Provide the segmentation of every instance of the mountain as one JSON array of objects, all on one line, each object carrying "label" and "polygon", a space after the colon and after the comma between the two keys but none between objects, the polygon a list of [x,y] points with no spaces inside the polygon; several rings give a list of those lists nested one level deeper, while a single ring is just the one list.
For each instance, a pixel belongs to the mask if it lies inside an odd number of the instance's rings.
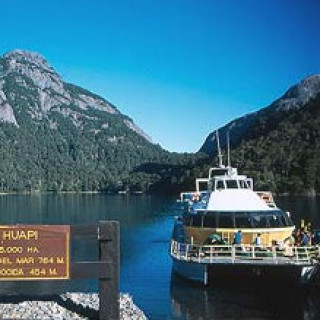
[{"label": "mountain", "polygon": [[[0,62],[0,120],[3,122],[11,123],[18,127],[24,123],[23,117],[18,113],[26,114],[35,121],[41,122],[45,121],[49,123],[52,128],[59,126],[59,124],[55,118],[55,114],[59,114],[71,121],[73,125],[85,130],[87,126],[94,123],[97,118],[91,117],[87,113],[94,112],[107,114],[119,117],[125,126],[151,142],[151,138],[135,125],[131,119],[122,115],[115,106],[103,98],[77,86],[63,82],[59,76],[43,57],[36,53],[28,52],[20,50],[16,50],[4,55]],[[104,123],[100,118],[100,129],[95,123],[96,131],[108,128],[108,122]]]},{"label": "mountain", "polygon": [[59,75],[42,56],[36,53],[18,50],[3,55],[0,60],[0,191],[49,191],[85,191],[146,190],[162,177],[167,171],[149,173],[138,169],[149,163],[165,164],[169,166],[187,164],[193,156],[170,153],[153,143],[150,137],[127,116],[121,113],[116,106],[100,96],[78,86],[63,81]]},{"label": "mountain", "polygon": [[[226,136],[227,132],[230,132],[231,141],[231,145],[235,146],[249,134],[256,127],[265,126],[271,130],[274,126],[275,122],[271,120],[273,116],[278,117],[287,113],[301,110],[308,102],[315,98],[320,92],[320,75],[315,75],[306,78],[286,91],[284,95],[275,101],[269,106],[253,113],[245,115],[230,122],[226,125],[218,129],[222,148],[226,148]],[[212,155],[216,153],[216,135],[214,130],[213,132],[209,134],[199,151],[209,154],[207,155]]]},{"label": "mountain", "polygon": [[[230,132],[231,150],[231,157],[233,164],[239,167],[241,171],[255,178],[258,189],[271,189],[278,193],[298,193],[311,194],[320,193],[320,75],[316,75],[307,78],[291,88],[280,98],[267,107],[234,120],[218,130],[220,135],[222,148],[226,148],[226,133]],[[216,153],[215,131],[208,136],[200,150],[211,156]],[[203,168],[197,170],[204,173],[209,164]]]}]

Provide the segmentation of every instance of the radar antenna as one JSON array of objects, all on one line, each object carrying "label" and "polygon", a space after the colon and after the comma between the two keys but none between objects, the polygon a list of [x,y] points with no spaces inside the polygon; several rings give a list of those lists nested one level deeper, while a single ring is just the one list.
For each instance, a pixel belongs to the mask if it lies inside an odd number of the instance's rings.
[{"label": "radar antenna", "polygon": [[220,149],[219,133],[217,129],[216,131],[216,139],[217,143],[218,155],[219,163],[219,167],[223,167],[222,158],[221,147]]},{"label": "radar antenna", "polygon": [[230,138],[229,131],[227,131],[227,155],[228,167],[231,168],[231,164],[230,149]]}]

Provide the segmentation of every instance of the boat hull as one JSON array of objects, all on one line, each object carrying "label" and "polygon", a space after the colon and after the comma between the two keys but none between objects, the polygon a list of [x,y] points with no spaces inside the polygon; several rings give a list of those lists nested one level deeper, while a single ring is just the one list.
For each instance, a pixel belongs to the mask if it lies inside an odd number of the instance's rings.
[{"label": "boat hull", "polygon": [[207,274],[207,265],[205,264],[196,263],[189,261],[183,261],[173,258],[173,271],[180,276],[187,279],[194,281],[199,282],[205,285],[209,284],[208,283]]},{"label": "boat hull", "polygon": [[219,284],[223,284],[239,282],[263,282],[267,283],[271,282],[279,284],[294,284],[296,285],[307,284],[311,282],[319,272],[317,266],[311,265],[269,265],[245,264],[209,264],[180,260],[173,257],[173,271],[181,277],[207,285],[212,286]]}]

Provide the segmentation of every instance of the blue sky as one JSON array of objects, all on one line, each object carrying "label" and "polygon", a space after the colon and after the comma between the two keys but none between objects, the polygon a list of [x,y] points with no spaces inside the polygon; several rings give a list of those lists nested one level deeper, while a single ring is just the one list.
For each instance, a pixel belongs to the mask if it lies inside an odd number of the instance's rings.
[{"label": "blue sky", "polygon": [[77,84],[103,96],[118,107],[121,112],[128,115],[160,145],[170,151],[187,152],[197,151],[210,132],[235,118],[268,105],[291,86],[309,75],[320,73],[320,0],[147,0],[93,0],[89,1],[63,0],[48,1],[38,0],[0,0],[1,6],[0,31],[0,54],[17,48],[40,52],[65,80]]}]

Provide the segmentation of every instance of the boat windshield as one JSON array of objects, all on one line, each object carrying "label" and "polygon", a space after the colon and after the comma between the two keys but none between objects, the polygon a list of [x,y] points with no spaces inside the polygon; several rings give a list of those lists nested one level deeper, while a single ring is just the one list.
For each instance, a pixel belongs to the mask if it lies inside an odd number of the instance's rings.
[{"label": "boat windshield", "polygon": [[223,176],[227,174],[228,173],[228,169],[226,168],[212,168],[210,171],[210,177],[219,176]]},{"label": "boat windshield", "polygon": [[227,189],[238,189],[238,185],[237,180],[226,180],[226,185]]},{"label": "boat windshield", "polygon": [[243,180],[239,180],[239,182],[240,188],[244,189],[248,189],[249,187],[247,183],[247,181]]},{"label": "boat windshield", "polygon": [[248,189],[249,187],[246,180],[238,179],[216,179],[214,184],[213,185],[215,189],[215,190],[230,189]]}]

